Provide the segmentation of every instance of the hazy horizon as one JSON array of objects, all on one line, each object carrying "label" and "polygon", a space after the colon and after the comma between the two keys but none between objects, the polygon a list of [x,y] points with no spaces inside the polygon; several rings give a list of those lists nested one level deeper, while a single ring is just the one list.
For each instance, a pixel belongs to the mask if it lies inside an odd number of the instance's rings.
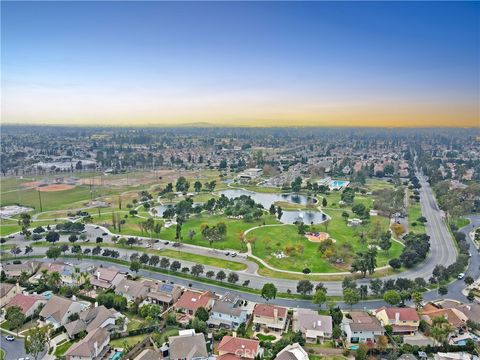
[{"label": "hazy horizon", "polygon": [[234,127],[303,127],[460,128],[480,126],[479,18],[480,4],[466,2],[418,3],[376,2],[353,3],[337,2],[226,3],[168,2],[8,2],[2,2],[2,124],[123,127],[227,126]]}]

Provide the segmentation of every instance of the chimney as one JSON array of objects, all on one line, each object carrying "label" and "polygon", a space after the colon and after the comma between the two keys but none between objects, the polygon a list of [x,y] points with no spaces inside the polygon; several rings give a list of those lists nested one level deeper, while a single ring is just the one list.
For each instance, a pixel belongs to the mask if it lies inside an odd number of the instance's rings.
[{"label": "chimney", "polygon": [[16,292],[17,294],[21,293],[21,290],[19,282],[17,282],[16,285]]},{"label": "chimney", "polygon": [[99,352],[98,345],[99,344],[95,341],[93,345],[94,345],[95,356],[98,356]]},{"label": "chimney", "polygon": [[97,276],[97,280],[100,280],[100,273],[98,270],[96,274]]},{"label": "chimney", "polygon": [[278,309],[276,308],[275,307],[273,311],[274,315],[274,319],[276,323],[278,316]]},{"label": "chimney", "polygon": [[232,337],[237,337],[237,335],[236,331],[233,331],[232,333]]},{"label": "chimney", "polygon": [[401,313],[397,312],[395,314],[395,320],[397,324],[400,320],[400,314]]}]

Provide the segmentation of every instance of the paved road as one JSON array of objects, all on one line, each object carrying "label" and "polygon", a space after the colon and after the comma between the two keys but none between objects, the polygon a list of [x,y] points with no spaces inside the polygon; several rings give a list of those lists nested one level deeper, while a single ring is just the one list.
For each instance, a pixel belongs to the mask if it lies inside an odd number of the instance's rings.
[{"label": "paved road", "polygon": [[[1,342],[0,340],[1,348],[6,352],[5,360],[15,360],[28,357],[33,360],[33,357],[25,353],[24,346],[24,342],[23,338],[16,337],[15,341],[6,341],[5,339],[6,333],[0,330]],[[46,351],[45,351],[39,355],[37,359],[42,359]]]}]

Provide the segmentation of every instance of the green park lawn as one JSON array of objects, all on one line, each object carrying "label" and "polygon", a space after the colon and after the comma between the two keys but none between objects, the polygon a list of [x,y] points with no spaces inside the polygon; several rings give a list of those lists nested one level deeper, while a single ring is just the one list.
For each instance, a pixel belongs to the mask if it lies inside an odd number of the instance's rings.
[{"label": "green park lawn", "polygon": [[408,217],[409,231],[412,231],[418,233],[425,233],[425,225],[417,220],[418,218],[422,216],[421,208],[420,203],[413,201],[412,201],[409,206],[408,213]]},{"label": "green park lawn", "polygon": [[[242,240],[242,233],[251,228],[263,224],[263,220],[267,224],[277,223],[277,220],[273,216],[265,215],[260,220],[251,222],[246,222],[242,220],[233,219],[229,219],[222,215],[216,215],[212,216],[206,215],[202,215],[198,216],[192,216],[182,225],[182,242],[195,245],[207,247],[211,247],[218,249],[231,249],[241,251],[247,251]],[[208,241],[203,238],[201,234],[201,228],[202,224],[206,224],[213,226],[220,222],[224,222],[227,227],[227,234],[224,241],[214,242],[211,246]],[[175,238],[175,226],[161,230],[160,238],[173,241]],[[194,230],[195,234],[191,240],[188,235],[190,230]]]},{"label": "green park lawn", "polygon": [[[336,240],[335,246],[340,249],[340,254],[344,260],[344,264],[332,264],[326,259],[321,257],[318,251],[319,243],[310,242],[306,237],[298,234],[298,228],[294,225],[283,225],[272,227],[265,227],[254,230],[248,233],[247,239],[258,238],[252,246],[253,254],[261,258],[276,268],[293,271],[301,271],[305,268],[309,268],[313,272],[323,272],[327,273],[331,272],[348,271],[350,262],[356,252],[365,250],[365,246],[360,243],[358,234],[363,230],[367,235],[377,220],[383,231],[387,231],[388,219],[381,217],[372,217],[369,225],[355,228],[348,227],[342,219],[340,210],[331,210],[327,213],[333,217],[328,226],[328,232],[332,238]],[[377,262],[377,266],[382,266],[387,264],[389,259],[399,256],[402,250],[402,245],[392,240],[392,246],[388,254],[383,251],[378,251]],[[272,254],[278,251],[284,251],[286,246],[297,246],[301,244],[304,248],[303,253],[296,251],[287,258],[278,259]],[[342,244],[351,244],[352,250],[342,250]],[[313,227],[319,231],[325,231],[325,225],[317,225]]]}]

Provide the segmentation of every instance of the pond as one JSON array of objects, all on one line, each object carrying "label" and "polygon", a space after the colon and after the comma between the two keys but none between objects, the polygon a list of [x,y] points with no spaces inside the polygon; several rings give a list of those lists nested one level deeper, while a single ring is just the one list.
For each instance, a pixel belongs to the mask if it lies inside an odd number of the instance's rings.
[{"label": "pond", "polygon": [[[306,205],[312,201],[307,196],[295,194],[285,194],[261,193],[239,189],[231,189],[225,190],[219,192],[220,195],[224,195],[229,198],[235,198],[244,195],[250,196],[254,201],[263,205],[265,209],[269,209],[271,205],[278,201],[282,201],[295,204]],[[306,225],[314,224],[318,224],[325,221],[327,218],[325,214],[320,211],[308,210],[300,210],[290,211],[284,210],[280,222],[287,224],[292,224],[297,221],[303,221]]]}]

